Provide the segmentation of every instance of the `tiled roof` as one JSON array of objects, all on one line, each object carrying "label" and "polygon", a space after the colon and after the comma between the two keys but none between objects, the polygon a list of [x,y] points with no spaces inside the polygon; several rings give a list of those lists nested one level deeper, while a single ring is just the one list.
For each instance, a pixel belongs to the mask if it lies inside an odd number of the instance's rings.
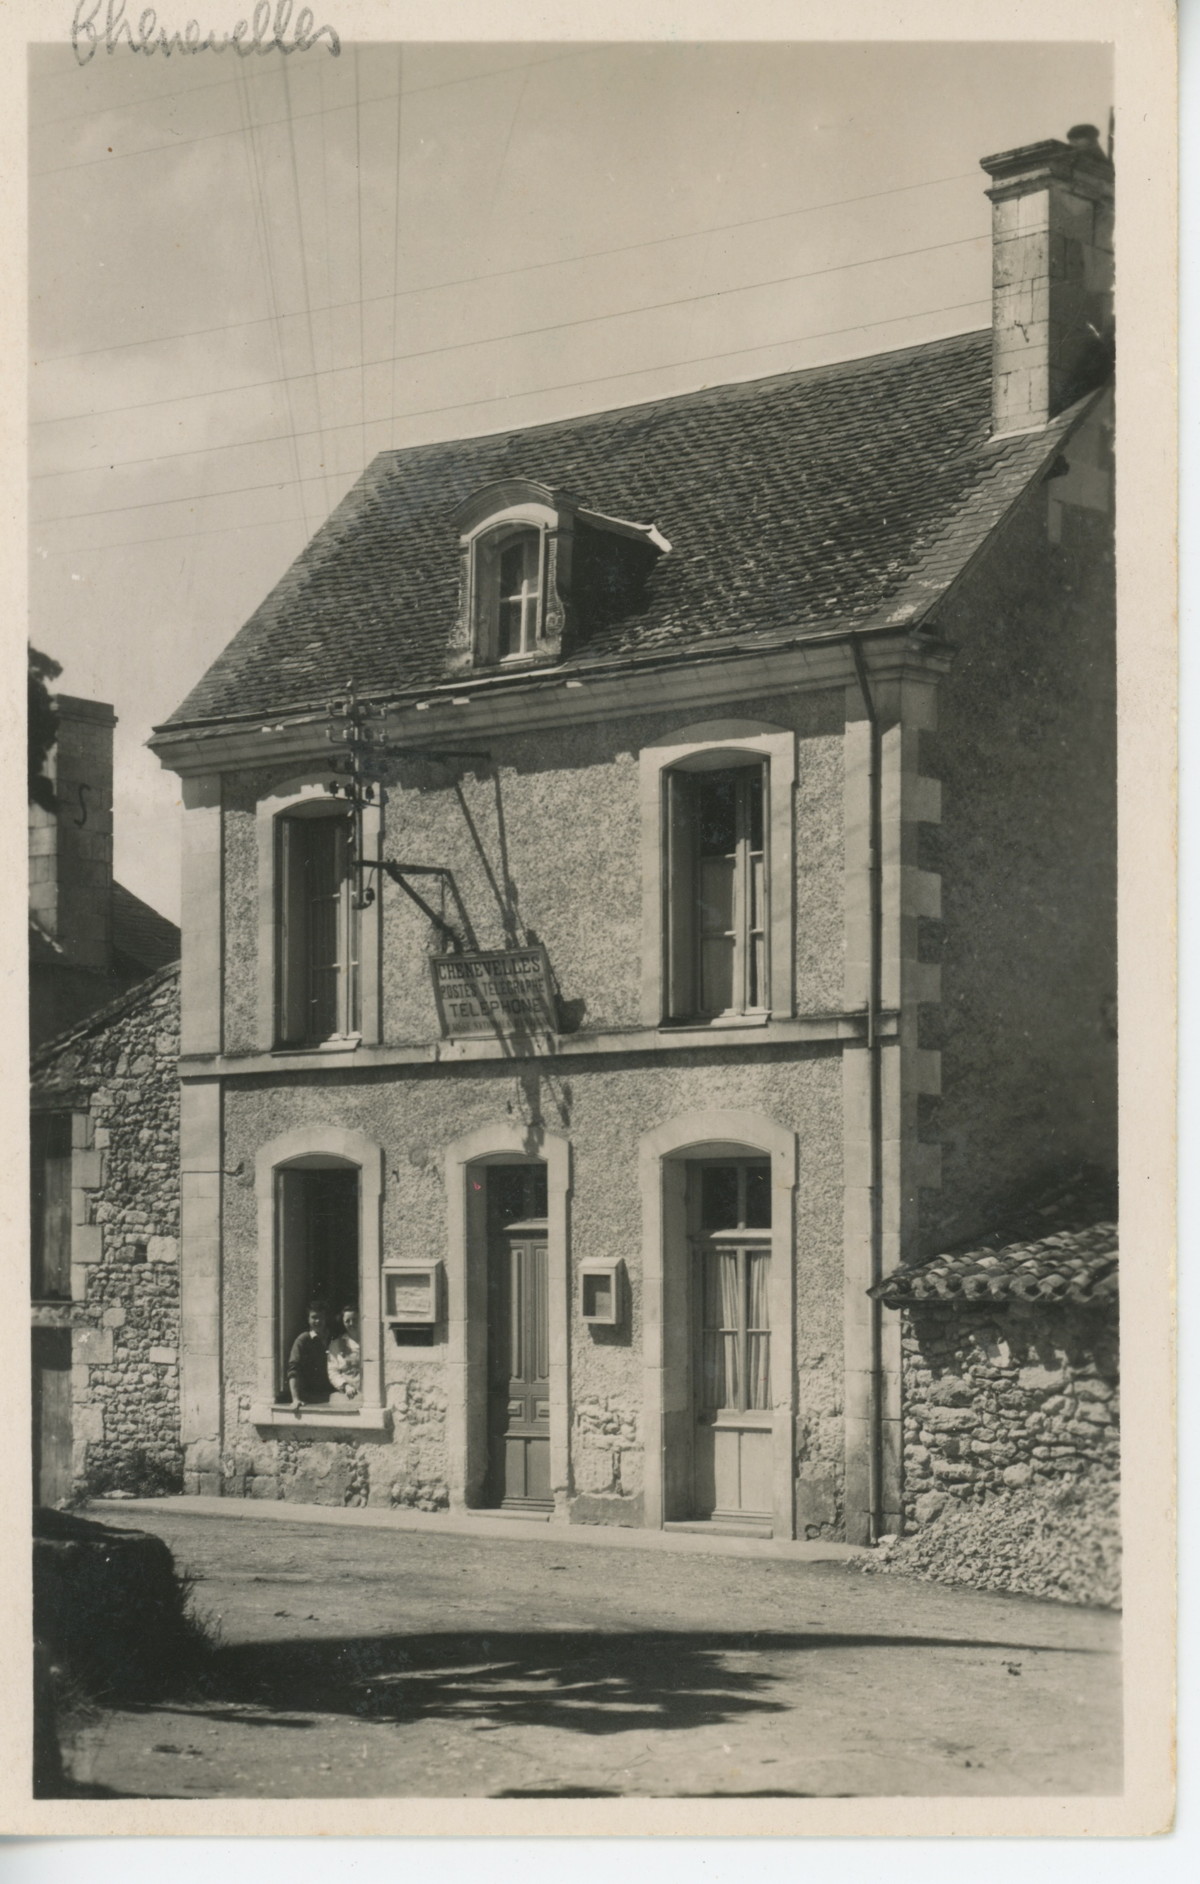
[{"label": "tiled roof", "polygon": [[59,1080],[65,1077],[74,1078],[87,1069],[74,1058],[76,1049],[86,1058],[86,1042],[129,1012],[152,999],[163,985],[179,976],[180,965],[177,961],[168,964],[53,1037],[37,1045],[29,1057],[34,1091],[48,1091]]},{"label": "tiled roof", "polygon": [[922,1265],[898,1269],[870,1292],[890,1308],[915,1303],[983,1304],[1008,1301],[1093,1303],[1114,1300],[1118,1291],[1118,1236],[1116,1223],[1099,1223],[1084,1229],[1057,1233],[1036,1242],[1011,1244],[998,1251],[981,1249],[940,1256]]},{"label": "tiled roof", "polygon": [[119,966],[130,965],[153,971],[178,959],[181,951],[181,937],[179,927],[114,880],[112,887],[112,945]]},{"label": "tiled roof", "polygon": [[1118,1228],[1115,1218],[1115,1186],[1103,1174],[1087,1171],[1007,1214],[1005,1229],[920,1263],[901,1266],[868,1292],[887,1306],[898,1307],[913,1303],[979,1305],[1005,1301],[1099,1303],[1115,1302],[1118,1292]]},{"label": "tiled roof", "polygon": [[319,708],[348,679],[376,698],[404,697],[446,683],[446,648],[458,606],[459,560],[455,509],[470,495],[507,474],[565,488],[594,511],[658,527],[671,546],[630,611],[599,629],[554,671],[686,654],[721,644],[767,646],[825,631],[915,623],[935,603],[1057,448],[1085,402],[1036,434],[993,441],[990,436],[991,337],[984,331],[869,358],[710,389],[519,431],[422,445],[379,455],[167,724],[176,726]]}]

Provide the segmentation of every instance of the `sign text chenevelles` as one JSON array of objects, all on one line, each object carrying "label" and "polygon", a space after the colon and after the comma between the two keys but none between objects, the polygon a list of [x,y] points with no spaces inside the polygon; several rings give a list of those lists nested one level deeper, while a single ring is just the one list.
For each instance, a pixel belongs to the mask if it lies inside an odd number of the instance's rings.
[{"label": "sign text chenevelles", "polygon": [[431,961],[436,1002],[444,1035],[508,1035],[516,1033],[553,1031],[556,1027],[555,1006],[547,959],[540,946],[520,950],[434,956]]}]

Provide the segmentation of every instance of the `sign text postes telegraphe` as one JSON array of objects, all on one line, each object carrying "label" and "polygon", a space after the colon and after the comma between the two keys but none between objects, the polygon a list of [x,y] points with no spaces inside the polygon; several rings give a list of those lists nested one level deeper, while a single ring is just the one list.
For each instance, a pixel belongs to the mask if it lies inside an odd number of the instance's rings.
[{"label": "sign text postes telegraphe", "polygon": [[444,1035],[503,1035],[531,1031],[554,1031],[557,1025],[554,999],[547,958],[540,946],[520,950],[434,956],[431,963],[439,1018]]}]

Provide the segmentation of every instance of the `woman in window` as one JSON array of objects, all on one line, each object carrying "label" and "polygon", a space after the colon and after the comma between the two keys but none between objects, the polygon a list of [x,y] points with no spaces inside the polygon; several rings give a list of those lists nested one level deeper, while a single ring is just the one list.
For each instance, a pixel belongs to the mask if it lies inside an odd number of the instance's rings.
[{"label": "woman in window", "polygon": [[350,1399],[357,1399],[361,1389],[361,1347],[357,1308],[349,1303],[341,1311],[342,1333],[330,1340],[326,1358],[328,1375],[332,1389]]}]

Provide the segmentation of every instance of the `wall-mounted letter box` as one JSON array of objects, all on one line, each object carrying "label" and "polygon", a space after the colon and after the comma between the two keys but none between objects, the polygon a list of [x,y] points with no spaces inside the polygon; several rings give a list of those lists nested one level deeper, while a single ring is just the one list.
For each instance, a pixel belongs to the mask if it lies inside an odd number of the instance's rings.
[{"label": "wall-mounted letter box", "polygon": [[436,1324],[440,1303],[440,1279],[442,1267],[440,1260],[427,1263],[386,1263],[383,1271],[384,1319],[394,1325],[409,1326]]},{"label": "wall-mounted letter box", "polygon": [[580,1272],[580,1311],[582,1320],[593,1325],[612,1326],[620,1323],[622,1312],[622,1280],[623,1262],[620,1258],[609,1261],[583,1263]]}]

